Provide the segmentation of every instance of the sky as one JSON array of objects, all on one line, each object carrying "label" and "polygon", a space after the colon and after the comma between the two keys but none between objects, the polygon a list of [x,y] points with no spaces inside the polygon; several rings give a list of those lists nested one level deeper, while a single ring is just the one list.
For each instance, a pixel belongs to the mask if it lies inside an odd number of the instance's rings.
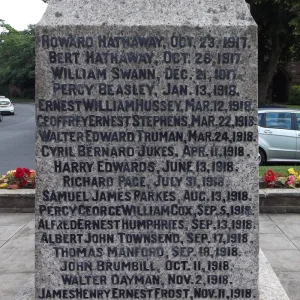
[{"label": "sky", "polygon": [[35,24],[39,22],[42,16],[46,9],[47,5],[41,0],[0,0],[0,18],[17,30],[22,30],[26,29],[29,24]]}]

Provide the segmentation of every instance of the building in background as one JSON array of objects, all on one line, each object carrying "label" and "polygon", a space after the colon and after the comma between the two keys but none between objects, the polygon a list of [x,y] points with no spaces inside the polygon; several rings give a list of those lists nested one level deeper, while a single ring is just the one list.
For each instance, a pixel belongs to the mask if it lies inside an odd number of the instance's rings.
[{"label": "building in background", "polygon": [[291,87],[296,85],[300,85],[300,62],[293,62],[291,63],[285,63],[287,64],[282,63],[278,65],[277,70],[273,78],[272,84],[269,88],[268,97],[268,102],[279,103],[287,103],[289,99],[289,91]]}]

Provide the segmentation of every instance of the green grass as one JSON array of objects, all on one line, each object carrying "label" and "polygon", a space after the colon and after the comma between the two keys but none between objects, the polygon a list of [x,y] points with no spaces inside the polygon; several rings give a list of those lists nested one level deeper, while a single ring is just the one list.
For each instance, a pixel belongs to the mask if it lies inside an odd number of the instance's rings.
[{"label": "green grass", "polygon": [[282,105],[289,108],[297,109],[300,109],[300,105],[284,104],[286,105]]},{"label": "green grass", "polygon": [[300,109],[300,105],[294,105],[283,103],[271,103],[266,105],[269,106],[270,104],[271,108],[273,106],[279,106],[286,107],[294,109]]},{"label": "green grass", "polygon": [[300,109],[300,105],[294,105],[286,104],[288,105],[283,105],[289,108],[296,109]]},{"label": "green grass", "polygon": [[299,164],[297,165],[272,165],[260,166],[259,169],[259,175],[260,177],[264,175],[264,174],[268,169],[272,169],[275,172],[281,173],[283,175],[289,175],[287,170],[290,168],[294,168],[295,171],[299,173],[300,173],[300,166]]},{"label": "green grass", "polygon": [[34,103],[35,101],[35,99],[21,98],[8,98],[14,103]]}]

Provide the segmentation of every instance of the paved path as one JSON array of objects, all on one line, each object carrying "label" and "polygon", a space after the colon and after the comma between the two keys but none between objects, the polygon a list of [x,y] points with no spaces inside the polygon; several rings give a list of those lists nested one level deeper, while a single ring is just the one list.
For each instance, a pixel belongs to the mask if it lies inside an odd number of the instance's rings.
[{"label": "paved path", "polygon": [[[23,213],[19,214],[0,214],[0,300],[33,300],[32,289],[34,278],[34,214],[27,214]],[[279,278],[283,286],[287,292],[291,300],[300,300],[300,214],[284,214],[280,215],[266,214],[262,214],[260,225],[260,245],[269,262]]]},{"label": "paved path", "polygon": [[22,298],[18,291],[24,290],[29,281],[33,279],[34,269],[34,214],[28,214],[23,213],[19,214],[0,214],[0,300],[29,300],[29,298]]},{"label": "paved path", "polygon": [[287,293],[291,300],[300,300],[300,214],[260,214],[260,246]]}]

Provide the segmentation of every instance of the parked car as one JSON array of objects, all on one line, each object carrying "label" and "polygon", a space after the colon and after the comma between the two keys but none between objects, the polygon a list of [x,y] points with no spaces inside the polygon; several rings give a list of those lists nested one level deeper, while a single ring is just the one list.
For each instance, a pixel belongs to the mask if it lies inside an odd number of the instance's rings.
[{"label": "parked car", "polygon": [[292,162],[300,162],[300,110],[296,110],[287,108],[258,108],[258,123],[259,145],[260,166],[266,162]]},{"label": "parked car", "polygon": [[3,96],[0,96],[0,112],[3,114],[1,115],[5,114],[9,114],[14,115],[15,113],[15,111],[13,103],[7,98]]},{"label": "parked car", "polygon": [[3,120],[3,117],[1,111],[0,113],[0,122],[4,121]]}]

